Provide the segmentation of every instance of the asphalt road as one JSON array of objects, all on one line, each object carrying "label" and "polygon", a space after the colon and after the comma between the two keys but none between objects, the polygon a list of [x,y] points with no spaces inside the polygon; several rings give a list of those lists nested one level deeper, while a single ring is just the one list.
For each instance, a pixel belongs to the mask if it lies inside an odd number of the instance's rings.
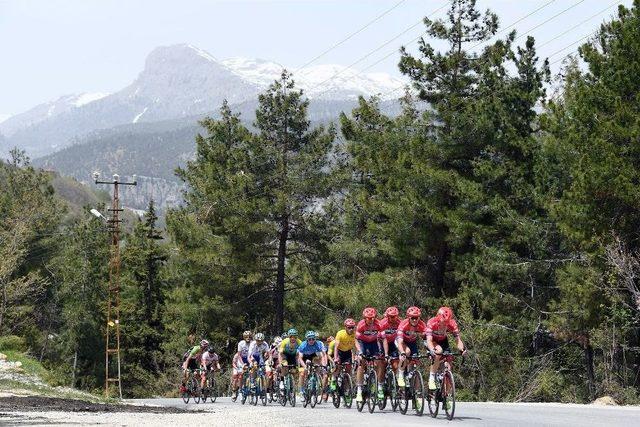
[{"label": "asphalt road", "polygon": [[366,404],[363,413],[356,412],[355,406],[351,409],[335,409],[330,402],[320,404],[313,408],[303,408],[299,401],[296,407],[283,407],[276,403],[271,403],[264,407],[259,404],[255,407],[231,402],[230,398],[220,398],[214,403],[184,404],[181,399],[158,399],[134,400],[130,402],[176,407],[197,411],[203,411],[202,415],[207,424],[276,425],[308,426],[323,425],[378,426],[447,425],[452,422],[460,426],[604,426],[640,426],[640,407],[623,407],[565,404],[458,402],[454,420],[450,422],[441,414],[435,420],[427,414],[421,417],[407,414],[403,416],[388,409],[381,411],[377,410],[372,414],[366,412]]}]

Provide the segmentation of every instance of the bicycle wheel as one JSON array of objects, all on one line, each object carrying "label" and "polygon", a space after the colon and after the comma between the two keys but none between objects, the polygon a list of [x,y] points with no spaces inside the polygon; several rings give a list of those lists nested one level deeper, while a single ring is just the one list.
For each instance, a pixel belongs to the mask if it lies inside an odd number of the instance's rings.
[{"label": "bicycle wheel", "polygon": [[190,384],[188,379],[186,383],[185,381],[184,389],[185,388],[184,392],[181,393],[182,400],[183,400],[185,404],[189,404],[188,403],[190,399],[189,384]]},{"label": "bicycle wheel", "polygon": [[[333,381],[334,383],[335,388],[336,389],[331,392],[331,396],[333,405],[335,408],[339,408],[340,404],[341,396],[340,397],[341,387],[341,382],[342,378],[338,375],[334,380],[331,376],[329,379],[329,382]],[[340,382],[337,380],[340,379]],[[340,384],[340,387],[337,385]]]},{"label": "bicycle wheel", "polygon": [[402,387],[398,386],[398,407],[402,415],[406,415],[412,394],[411,387],[411,379],[405,371],[404,376],[405,386]]},{"label": "bicycle wheel", "polygon": [[212,373],[210,379],[209,377],[208,388],[208,396],[211,403],[213,403],[216,401],[218,393],[217,392],[217,386],[215,378]]},{"label": "bicycle wheel", "polygon": [[292,374],[288,374],[288,388],[287,390],[289,403],[291,407],[295,407],[296,405],[296,397],[295,384],[294,379]]},{"label": "bicycle wheel", "polygon": [[374,412],[377,404],[378,381],[376,372],[372,369],[368,378],[366,386],[368,395],[367,398],[367,403],[369,412],[372,413]]},{"label": "bicycle wheel", "polygon": [[437,417],[439,410],[439,394],[440,394],[439,390],[428,390],[427,397],[427,402],[430,414],[433,418]]},{"label": "bicycle wheel", "polygon": [[200,390],[199,379],[194,378],[193,376],[190,380],[191,381],[191,385],[190,387],[193,400],[196,404],[199,404],[200,402],[201,388]]},{"label": "bicycle wheel", "polygon": [[443,376],[442,389],[442,398],[443,406],[448,420],[452,420],[454,416],[455,410],[455,384],[453,375],[451,371],[446,371]]},{"label": "bicycle wheel", "polygon": [[310,403],[311,408],[314,408],[318,402],[318,389],[320,388],[317,379],[318,379],[316,373],[311,373],[309,379],[307,391]]},{"label": "bicycle wheel", "polygon": [[412,402],[414,410],[419,417],[423,415],[425,400],[423,379],[422,375],[420,371],[416,370],[413,375],[412,380]]},{"label": "bicycle wheel", "polygon": [[387,384],[389,399],[390,404],[393,411],[397,411],[399,403],[399,394],[396,377],[395,372],[391,371],[387,379]]},{"label": "bicycle wheel", "polygon": [[362,388],[362,397],[361,401],[357,401],[356,399],[356,409],[360,412],[362,412],[363,408],[364,408],[365,402],[368,399],[365,399],[366,388],[364,385],[360,388]]},{"label": "bicycle wheel", "polygon": [[257,390],[256,388],[257,395],[261,401],[262,405],[266,407],[267,401],[266,379],[264,376],[260,376],[259,378],[258,376]]},{"label": "bicycle wheel", "polygon": [[385,409],[389,395],[388,391],[390,390],[389,386],[388,385],[390,372],[388,370],[385,374],[384,381],[384,389],[385,393],[383,398],[378,400],[378,407],[381,411]]},{"label": "bicycle wheel", "polygon": [[352,407],[353,399],[353,384],[352,379],[350,374],[346,373],[343,374],[342,389],[343,393],[342,394],[345,407],[350,409]]}]

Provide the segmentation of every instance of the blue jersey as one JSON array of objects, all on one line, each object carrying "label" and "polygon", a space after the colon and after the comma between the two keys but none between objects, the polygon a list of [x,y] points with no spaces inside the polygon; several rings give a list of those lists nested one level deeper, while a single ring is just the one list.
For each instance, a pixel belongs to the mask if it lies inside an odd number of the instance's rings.
[{"label": "blue jersey", "polygon": [[313,345],[309,344],[309,342],[308,341],[304,341],[298,348],[298,352],[304,355],[310,355],[318,353],[321,353],[325,351],[323,343],[320,341],[316,340]]}]

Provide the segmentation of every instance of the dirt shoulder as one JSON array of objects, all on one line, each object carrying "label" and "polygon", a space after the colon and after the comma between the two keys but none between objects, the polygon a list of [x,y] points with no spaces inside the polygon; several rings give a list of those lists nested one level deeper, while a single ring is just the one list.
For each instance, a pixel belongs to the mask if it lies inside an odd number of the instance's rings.
[{"label": "dirt shoulder", "polygon": [[165,414],[181,414],[187,412],[194,412],[176,408],[122,404],[109,404],[95,403],[74,399],[69,399],[52,397],[34,396],[10,396],[6,397],[0,397],[0,412],[32,412],[51,411],[74,412],[95,412],[93,413],[112,412],[146,413]]}]

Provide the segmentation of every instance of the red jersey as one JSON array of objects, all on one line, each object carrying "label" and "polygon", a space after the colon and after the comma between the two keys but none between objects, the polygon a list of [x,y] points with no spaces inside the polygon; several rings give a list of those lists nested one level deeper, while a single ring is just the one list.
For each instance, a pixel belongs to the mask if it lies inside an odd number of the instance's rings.
[{"label": "red jersey", "polygon": [[394,342],[397,333],[397,329],[401,322],[401,319],[397,318],[393,323],[388,320],[387,316],[380,321],[381,335],[382,338],[388,340],[386,341],[390,343]]},{"label": "red jersey", "polygon": [[410,324],[410,320],[407,318],[402,321],[398,327],[397,332],[397,337],[402,338],[404,342],[415,342],[419,334],[420,335],[424,335],[427,330],[427,325],[420,319],[415,326],[415,327]]},{"label": "red jersey", "polygon": [[451,319],[448,321],[443,321],[438,317],[433,317],[428,320],[427,325],[427,336],[432,336],[434,341],[440,342],[444,341],[447,337],[447,333],[451,333],[456,338],[459,334],[459,329],[457,324],[455,320]]},{"label": "red jersey", "polygon": [[380,326],[380,322],[376,319],[370,324],[366,324],[366,322],[363,318],[357,325],[355,338],[363,342],[369,343],[377,341],[380,335],[382,330]]}]

